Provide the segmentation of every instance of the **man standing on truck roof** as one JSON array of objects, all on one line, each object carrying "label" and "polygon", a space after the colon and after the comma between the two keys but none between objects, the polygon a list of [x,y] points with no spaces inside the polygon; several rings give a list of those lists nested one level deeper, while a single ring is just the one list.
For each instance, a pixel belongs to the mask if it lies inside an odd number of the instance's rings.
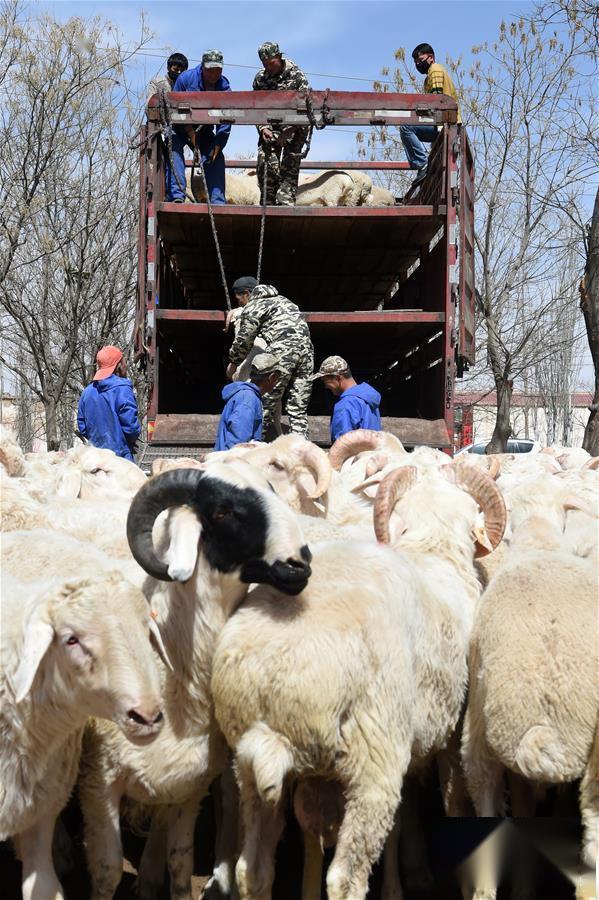
[{"label": "man standing on truck roof", "polygon": [[239,381],[226,385],[222,392],[222,397],[225,402],[218,429],[214,450],[227,450],[239,443],[262,440],[263,418],[262,397],[273,390],[280,376],[278,360],[271,353],[260,353],[251,361],[250,382]]},{"label": "man standing on truck roof", "polygon": [[126,378],[127,371],[126,362],[121,351],[117,347],[109,345],[99,349],[96,357],[97,369],[92,381],[82,392],[78,405],[77,426],[80,435],[88,440],[93,446],[113,450],[116,455],[133,461],[133,454],[137,440],[141,432],[136,399],[133,390],[132,382]]},{"label": "man standing on truck roof", "polygon": [[[295,206],[302,150],[308,136],[309,129],[305,126],[274,127],[270,125],[258,125],[259,137],[257,167],[257,175],[263,203],[265,172],[267,176],[266,204],[272,205]],[[264,69],[257,73],[253,82],[253,90],[273,90],[284,91],[307,90],[309,86],[307,78],[300,68],[290,59],[286,58],[276,42],[265,42],[257,50]]]},{"label": "man standing on truck roof", "polygon": [[[268,351],[279,360],[280,379],[274,388],[263,399],[264,411],[263,432],[267,441],[277,435],[276,405],[281,401],[288,416],[290,431],[308,438],[308,425],[307,410],[312,388],[311,376],[313,371],[313,348],[308,327],[297,305],[282,295],[272,285],[258,284],[251,292],[240,317],[237,335],[230,349],[227,377],[232,379],[240,363],[244,360],[254,343],[255,338],[261,336],[266,343]],[[247,290],[246,277],[235,281],[233,291],[243,304],[242,293]]]},{"label": "man standing on truck roof", "polygon": [[[426,75],[423,88],[423,93],[436,93],[448,95],[458,102],[458,110],[457,123],[462,124],[461,116],[457,93],[452,80],[445,67],[435,61],[435,54],[431,45],[427,43],[422,43],[413,49],[412,55],[417,71]],[[424,144],[432,143],[436,140],[438,132],[436,125],[407,125],[400,127],[400,135],[411,168],[419,170],[414,184],[421,182],[427,174],[428,152]]]},{"label": "man standing on truck roof", "polygon": [[179,75],[188,69],[188,59],[181,53],[177,52],[168,57],[166,74],[156,77],[150,81],[148,88],[148,100],[156,93],[163,91],[168,93],[172,91],[175,83]]},{"label": "man standing on truck roof", "polygon": [[313,375],[311,380],[322,378],[324,387],[337,397],[330,423],[331,442],[335,441],[344,434],[353,430],[362,429],[381,430],[381,420],[379,408],[381,400],[381,394],[366,382],[356,383],[346,359],[339,356],[328,356],[322,363],[318,371]]},{"label": "man standing on truck roof", "polygon": [[[184,203],[186,187],[184,149],[186,144],[200,151],[211,204],[218,205],[225,205],[225,162],[223,151],[230,136],[231,124],[220,124],[215,127],[211,125],[202,125],[197,133],[191,125],[177,126],[173,129],[172,146],[174,172],[168,165],[166,173],[167,200]],[[222,73],[224,63],[222,51],[217,50],[209,50],[203,53],[200,65],[179,75],[173,88],[174,92],[199,91],[231,91],[229,81]]]}]

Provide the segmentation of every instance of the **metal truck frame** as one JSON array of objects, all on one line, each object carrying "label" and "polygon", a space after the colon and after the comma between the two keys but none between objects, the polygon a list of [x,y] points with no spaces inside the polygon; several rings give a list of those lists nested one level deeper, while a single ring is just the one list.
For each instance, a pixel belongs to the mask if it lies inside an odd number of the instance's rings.
[{"label": "metal truck frame", "polygon": [[[431,150],[426,180],[393,207],[266,207],[262,282],[273,284],[304,310],[314,342],[316,362],[333,353],[347,357],[358,380],[367,380],[382,393],[383,428],[397,434],[407,447],[423,444],[453,451],[455,381],[474,360],[474,165],[465,129],[457,125],[457,103],[446,95],[316,91],[310,96],[315,111],[326,105],[330,127],[381,125],[437,124],[439,135]],[[220,397],[230,336],[223,333],[226,302],[206,203],[165,203],[165,110],[156,94],[150,101],[140,144],[139,266],[135,343],[136,357],[144,364],[148,382],[148,442],[161,453],[192,455],[213,444],[222,402]],[[168,93],[168,119],[173,124],[308,125],[306,97],[301,92]],[[241,275],[256,273],[262,206],[212,206],[228,284]],[[317,382],[309,409],[312,440],[326,445],[331,401]],[[405,161],[312,161],[307,159],[301,168],[323,169],[396,170],[409,168]],[[227,160],[227,167],[249,168],[254,161]]]}]

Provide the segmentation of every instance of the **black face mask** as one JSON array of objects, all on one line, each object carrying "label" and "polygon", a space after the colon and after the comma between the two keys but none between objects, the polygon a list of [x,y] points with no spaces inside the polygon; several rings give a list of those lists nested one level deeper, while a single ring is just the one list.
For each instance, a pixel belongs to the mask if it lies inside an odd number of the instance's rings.
[{"label": "black face mask", "polygon": [[422,60],[421,62],[415,62],[415,66],[418,72],[422,74],[426,74],[431,64]]}]

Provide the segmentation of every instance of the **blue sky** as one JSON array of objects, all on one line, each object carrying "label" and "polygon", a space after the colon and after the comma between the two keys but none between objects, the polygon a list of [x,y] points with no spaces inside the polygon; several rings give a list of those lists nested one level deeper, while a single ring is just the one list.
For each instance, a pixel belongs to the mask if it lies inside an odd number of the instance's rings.
[{"label": "blue sky", "polygon": [[[345,90],[369,90],[383,65],[394,66],[394,52],[400,45],[410,49],[424,40],[434,45],[438,59],[463,54],[468,61],[472,45],[494,39],[502,18],[511,19],[532,8],[532,3],[507,0],[440,0],[403,2],[372,0],[330,2],[230,0],[175,2],[60,2],[52,1],[34,4],[60,18],[100,15],[113,21],[128,39],[134,41],[140,33],[139,21],[142,11],[153,37],[144,54],[137,57],[131,73],[140,89],[158,72],[163,71],[165,58],[174,50],[183,51],[193,65],[205,49],[216,47],[225,54],[225,71],[234,89],[250,90],[254,72],[260,67],[256,48],[265,40],[277,40],[285,53],[310,74],[312,87]],[[351,158],[356,156],[355,132],[335,129],[317,133],[313,143],[313,153],[321,159]],[[248,129],[238,128],[233,131],[228,154],[232,156],[254,149],[255,137]],[[333,76],[352,76],[353,80]]]}]

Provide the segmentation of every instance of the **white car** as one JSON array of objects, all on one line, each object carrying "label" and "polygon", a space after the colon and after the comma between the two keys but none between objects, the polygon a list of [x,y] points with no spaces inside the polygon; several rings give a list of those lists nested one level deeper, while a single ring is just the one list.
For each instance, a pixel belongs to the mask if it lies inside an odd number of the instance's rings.
[{"label": "white car", "polygon": [[[512,439],[508,439],[506,453],[522,453],[539,452],[541,446],[538,442],[528,439]],[[468,445],[460,449],[455,455],[455,457],[467,453],[471,453],[484,454],[489,441],[484,441]]]}]

